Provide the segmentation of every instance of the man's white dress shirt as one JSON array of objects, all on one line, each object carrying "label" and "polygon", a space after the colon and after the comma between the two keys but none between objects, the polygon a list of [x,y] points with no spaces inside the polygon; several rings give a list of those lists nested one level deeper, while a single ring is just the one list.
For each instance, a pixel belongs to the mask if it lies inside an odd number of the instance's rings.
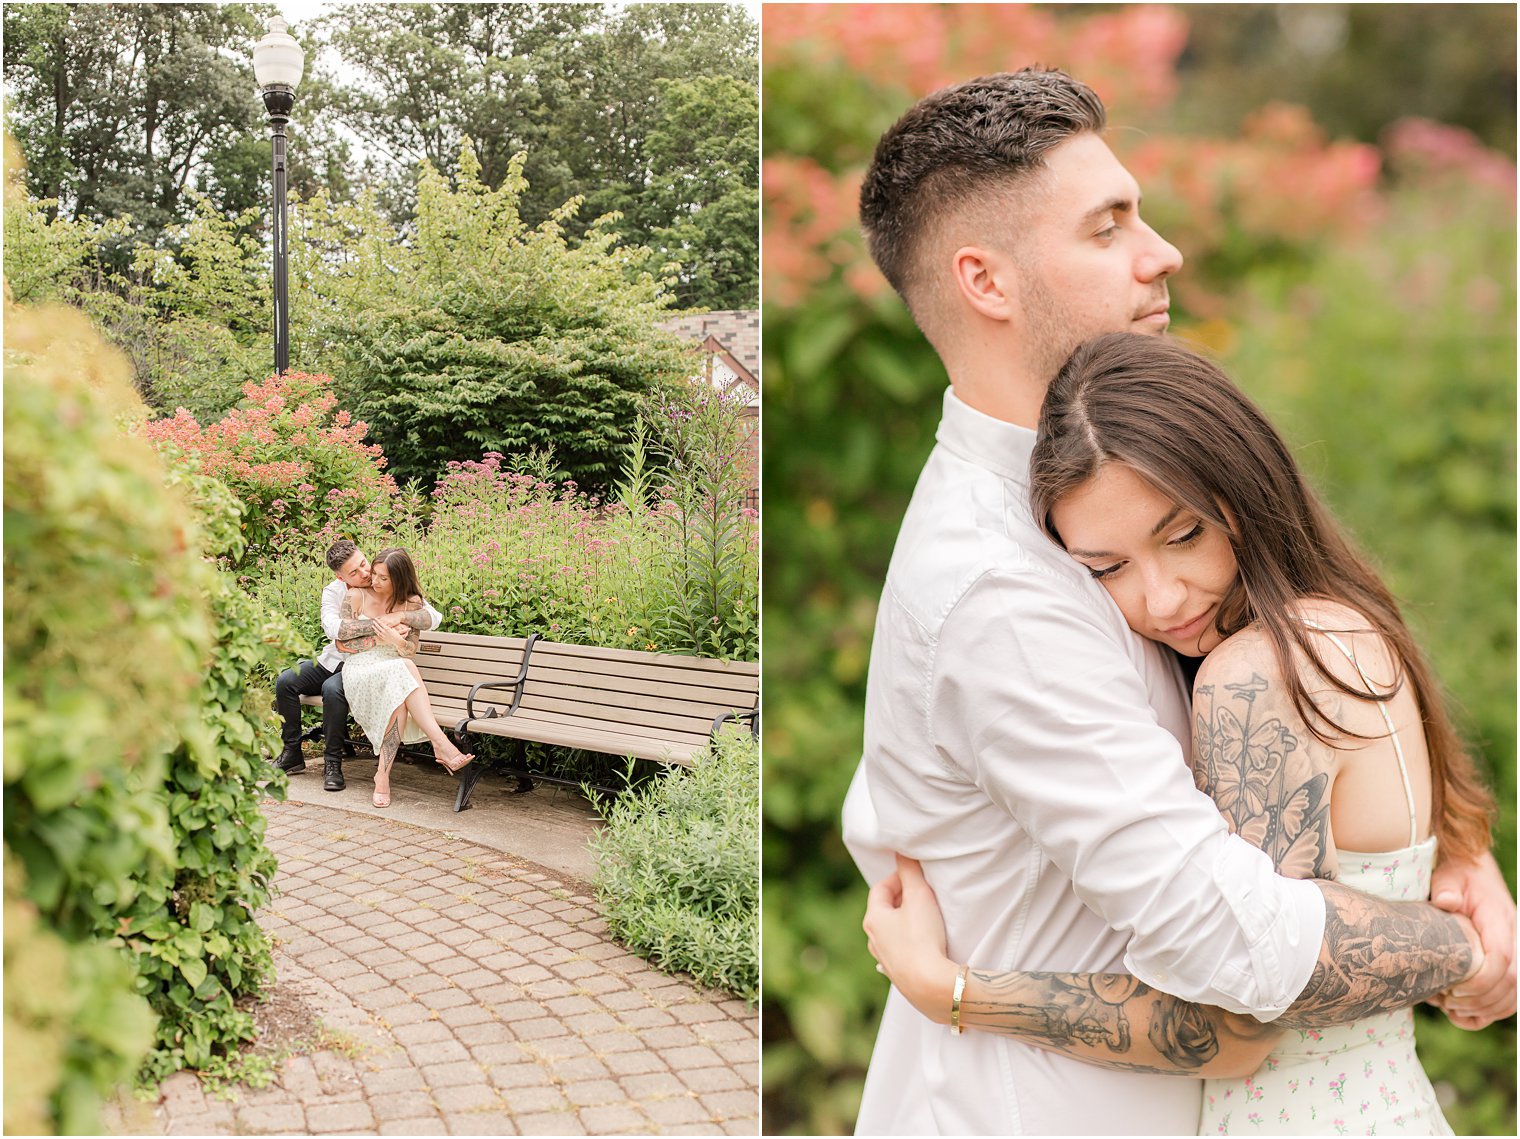
[{"label": "man's white dress shirt", "polygon": [[[864,753],[844,810],[845,840],[868,881],[892,872],[891,850],[919,859],[945,913],[951,958],[986,969],[1126,972],[1177,996],[1272,1018],[1292,1003],[1309,978],[1323,934],[1324,898],[1312,883],[1279,878],[1267,856],[1229,833],[1213,802],[1195,788],[1187,762],[1191,717],[1180,672],[1171,654],[1132,632],[1105,590],[1036,527],[1027,502],[1027,470],[1035,433],[977,413],[948,392],[937,443],[917,484],[894,550],[876,623],[867,690]],[[1185,1077],[1113,1072],[986,1032],[957,1034],[922,1017],[893,989],[877,1038],[857,1126],[858,1134],[1193,1134],[1198,1122],[1201,1081]]]},{"label": "man's white dress shirt", "polygon": [[[316,662],[330,672],[336,672],[343,662],[335,642],[341,626],[341,609],[348,587],[342,580],[334,579],[324,587],[321,597],[321,624],[328,641]],[[430,629],[436,630],[441,624],[441,613],[424,600],[424,608],[430,619]]]}]

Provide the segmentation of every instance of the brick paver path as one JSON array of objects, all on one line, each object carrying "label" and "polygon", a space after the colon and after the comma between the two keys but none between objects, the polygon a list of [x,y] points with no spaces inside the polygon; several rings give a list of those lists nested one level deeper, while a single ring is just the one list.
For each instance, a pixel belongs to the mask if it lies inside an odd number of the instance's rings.
[{"label": "brick paver path", "polygon": [[268,842],[280,859],[279,894],[259,920],[277,942],[278,980],[314,1008],[338,1047],[287,1059],[271,1087],[223,1099],[205,1092],[194,1074],[180,1073],[164,1083],[155,1121],[165,1134],[759,1134],[758,1017],[745,1003],[660,972],[610,939],[584,886],[447,833],[313,804],[270,802]]}]

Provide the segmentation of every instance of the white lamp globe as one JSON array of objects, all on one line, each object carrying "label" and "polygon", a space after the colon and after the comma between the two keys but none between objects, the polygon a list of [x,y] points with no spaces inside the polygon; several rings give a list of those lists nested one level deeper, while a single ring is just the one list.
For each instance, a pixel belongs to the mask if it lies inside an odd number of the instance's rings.
[{"label": "white lamp globe", "polygon": [[283,87],[294,90],[302,77],[304,65],[304,52],[295,39],[288,34],[286,21],[278,15],[267,20],[268,33],[255,44],[253,51],[253,62],[256,80],[260,88]]}]

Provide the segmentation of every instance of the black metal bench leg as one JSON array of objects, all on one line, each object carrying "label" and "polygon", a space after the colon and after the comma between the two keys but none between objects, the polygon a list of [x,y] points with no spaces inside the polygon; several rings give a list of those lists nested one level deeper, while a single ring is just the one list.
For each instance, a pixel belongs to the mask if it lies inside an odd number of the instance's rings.
[{"label": "black metal bench leg", "polygon": [[[460,770],[456,776],[459,786],[453,811],[457,813],[469,808],[469,798],[480,777],[482,769],[482,761],[477,759]],[[462,751],[469,752],[473,750],[469,734],[465,732],[454,732],[456,742]]]},{"label": "black metal bench leg", "polygon": [[523,740],[516,740],[514,744],[513,762],[518,770],[516,777],[516,793],[524,793],[534,790],[534,781],[526,773],[526,758],[527,742]]}]

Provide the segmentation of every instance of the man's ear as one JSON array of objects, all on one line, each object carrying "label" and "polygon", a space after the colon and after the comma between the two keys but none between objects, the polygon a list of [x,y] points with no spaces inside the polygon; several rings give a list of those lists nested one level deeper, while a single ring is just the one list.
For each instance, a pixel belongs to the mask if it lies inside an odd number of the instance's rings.
[{"label": "man's ear", "polygon": [[988,319],[1006,321],[1014,318],[1019,311],[1018,276],[1011,262],[1006,255],[975,246],[962,246],[952,256],[952,276],[961,297],[972,309]]}]

